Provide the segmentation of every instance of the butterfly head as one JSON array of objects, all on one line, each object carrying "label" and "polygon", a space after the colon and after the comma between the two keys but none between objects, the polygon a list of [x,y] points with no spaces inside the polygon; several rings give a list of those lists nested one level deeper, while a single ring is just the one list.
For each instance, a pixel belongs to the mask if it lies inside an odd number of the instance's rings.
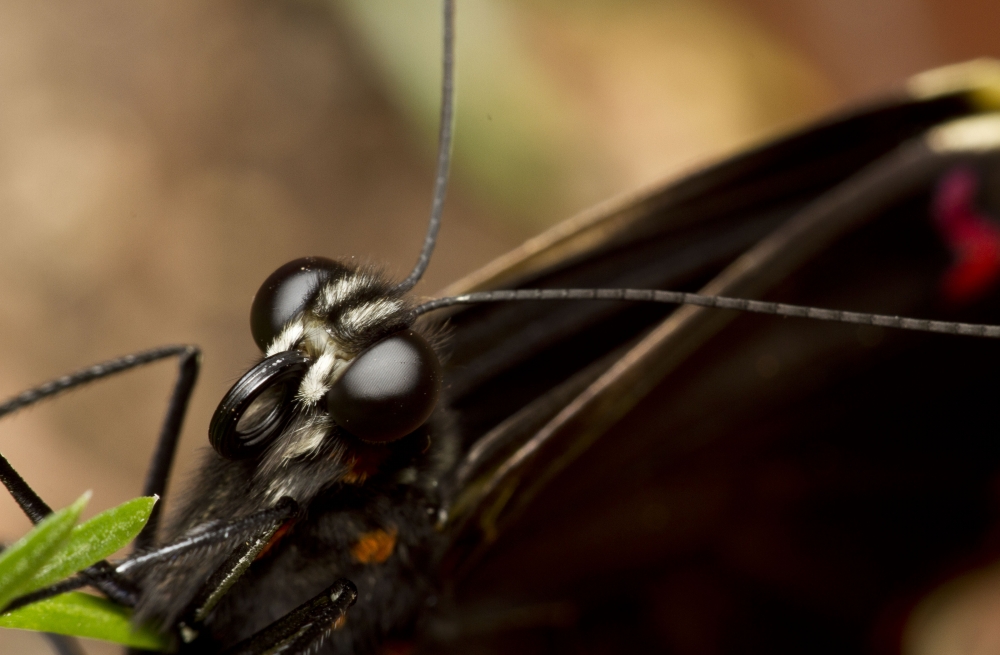
[{"label": "butterfly head", "polygon": [[317,453],[333,434],[371,444],[395,442],[416,430],[426,421],[435,407],[441,386],[441,369],[437,354],[424,336],[414,330],[412,306],[404,292],[374,268],[353,266],[321,257],[306,257],[284,264],[267,278],[255,296],[251,311],[251,331],[265,358],[238,381],[220,403],[210,426],[210,441],[218,453],[229,460],[253,457],[267,450],[283,460]]}]

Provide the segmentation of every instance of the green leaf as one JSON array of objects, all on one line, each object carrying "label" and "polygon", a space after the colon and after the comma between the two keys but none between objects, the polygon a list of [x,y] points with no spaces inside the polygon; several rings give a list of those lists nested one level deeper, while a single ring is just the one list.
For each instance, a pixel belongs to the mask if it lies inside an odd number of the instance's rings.
[{"label": "green leaf", "polygon": [[15,597],[22,594],[27,582],[66,541],[83,508],[91,496],[89,491],[70,506],[51,514],[38,523],[33,530],[0,555],[0,607],[4,607]]},{"label": "green leaf", "polygon": [[17,609],[0,616],[0,627],[40,631],[109,641],[140,649],[163,651],[170,650],[170,643],[166,638],[147,628],[134,628],[131,624],[131,611],[111,601],[79,592],[70,592]]},{"label": "green leaf", "polygon": [[130,543],[146,524],[157,499],[153,497],[141,497],[129,501],[99,514],[82,524],[73,528],[66,542],[31,578],[18,593],[23,594],[48,586],[84,569],[104,559]]}]

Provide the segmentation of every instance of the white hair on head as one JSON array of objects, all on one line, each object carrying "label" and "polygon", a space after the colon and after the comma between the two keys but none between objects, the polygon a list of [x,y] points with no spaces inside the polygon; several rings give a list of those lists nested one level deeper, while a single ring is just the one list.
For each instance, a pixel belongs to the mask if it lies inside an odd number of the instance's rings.
[{"label": "white hair on head", "polygon": [[262,496],[266,504],[272,505],[284,497],[290,497],[301,503],[307,503],[331,483],[341,477],[348,469],[344,461],[344,448],[338,445],[327,457],[287,460],[283,461],[284,474],[267,479],[259,478],[260,485],[253,491],[254,495]]},{"label": "white hair on head", "polygon": [[393,299],[379,299],[347,310],[341,315],[339,322],[347,332],[361,332],[374,326],[397,313],[404,307],[400,301]]},{"label": "white hair on head", "polygon": [[313,312],[319,316],[324,316],[347,303],[358,291],[366,287],[369,281],[368,276],[360,273],[354,273],[337,279],[324,285],[320,292]]},{"label": "white hair on head", "polygon": [[376,269],[352,271],[340,277],[324,281],[307,309],[289,321],[267,349],[266,356],[271,357],[285,351],[297,350],[308,360],[308,367],[297,386],[292,420],[265,451],[255,475],[258,484],[250,493],[275,501],[286,495],[301,501],[320,491],[316,484],[325,485],[343,475],[347,469],[343,459],[345,445],[338,439],[328,438],[338,428],[325,410],[323,400],[330,389],[361,352],[392,331],[404,329],[411,324],[408,301]]},{"label": "white hair on head", "polygon": [[266,351],[265,356],[270,357],[278,353],[289,350],[295,346],[301,339],[305,333],[305,329],[301,320],[296,319],[289,323],[285,327],[276,339],[271,344]]},{"label": "white hair on head", "polygon": [[[276,471],[286,467],[295,459],[310,459],[320,450],[333,427],[333,422],[326,414],[311,410],[304,410],[285,430],[280,439],[275,440],[265,453],[261,461],[256,474],[257,478],[266,479],[273,478]],[[338,451],[330,455],[336,456]]]},{"label": "white hair on head", "polygon": [[329,389],[333,381],[331,377],[337,361],[336,351],[332,348],[328,348],[308,369],[299,386],[296,398],[304,407],[311,407],[320,401]]}]

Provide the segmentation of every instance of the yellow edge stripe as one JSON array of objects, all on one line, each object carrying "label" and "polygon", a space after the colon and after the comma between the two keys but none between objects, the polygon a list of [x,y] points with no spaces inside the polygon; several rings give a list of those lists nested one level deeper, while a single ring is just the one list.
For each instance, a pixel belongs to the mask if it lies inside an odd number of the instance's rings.
[{"label": "yellow edge stripe", "polygon": [[993,111],[1000,110],[1000,61],[989,58],[980,58],[965,62],[939,67],[913,76],[907,83],[907,90],[912,97],[919,99],[926,99],[948,94],[965,92],[978,110],[985,111]]}]

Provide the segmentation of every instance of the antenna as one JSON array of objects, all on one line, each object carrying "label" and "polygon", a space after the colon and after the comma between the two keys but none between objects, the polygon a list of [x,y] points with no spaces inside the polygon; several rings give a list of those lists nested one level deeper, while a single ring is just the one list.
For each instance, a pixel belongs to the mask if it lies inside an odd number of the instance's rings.
[{"label": "antenna", "polygon": [[[413,318],[432,311],[450,306],[494,302],[570,300],[607,300],[695,305],[704,307],[853,324],[869,325],[908,330],[993,338],[1000,338],[1000,326],[940,321],[846,311],[674,291],[639,289],[521,289],[478,292],[428,301],[412,310]],[[397,291],[406,292],[413,288],[425,272],[436,242],[448,183],[454,122],[454,0],[444,0],[443,7],[443,69],[437,170],[430,218],[424,243],[416,264],[407,278],[397,285]]]},{"label": "antenna", "polygon": [[521,289],[471,293],[428,301],[412,310],[415,317],[434,310],[456,305],[492,302],[569,300],[606,300],[676,304],[687,304],[719,309],[728,309],[754,313],[884,327],[908,330],[990,338],[1000,338],[1000,326],[941,321],[845,311],[719,296],[709,296],[685,292],[642,289]]},{"label": "antenna", "polygon": [[423,275],[429,264],[432,253],[436,244],[448,183],[454,126],[454,0],[444,0],[444,34],[442,92],[436,177],[430,218],[423,246],[416,264],[408,277],[397,286],[397,291],[406,292],[413,288]]}]

